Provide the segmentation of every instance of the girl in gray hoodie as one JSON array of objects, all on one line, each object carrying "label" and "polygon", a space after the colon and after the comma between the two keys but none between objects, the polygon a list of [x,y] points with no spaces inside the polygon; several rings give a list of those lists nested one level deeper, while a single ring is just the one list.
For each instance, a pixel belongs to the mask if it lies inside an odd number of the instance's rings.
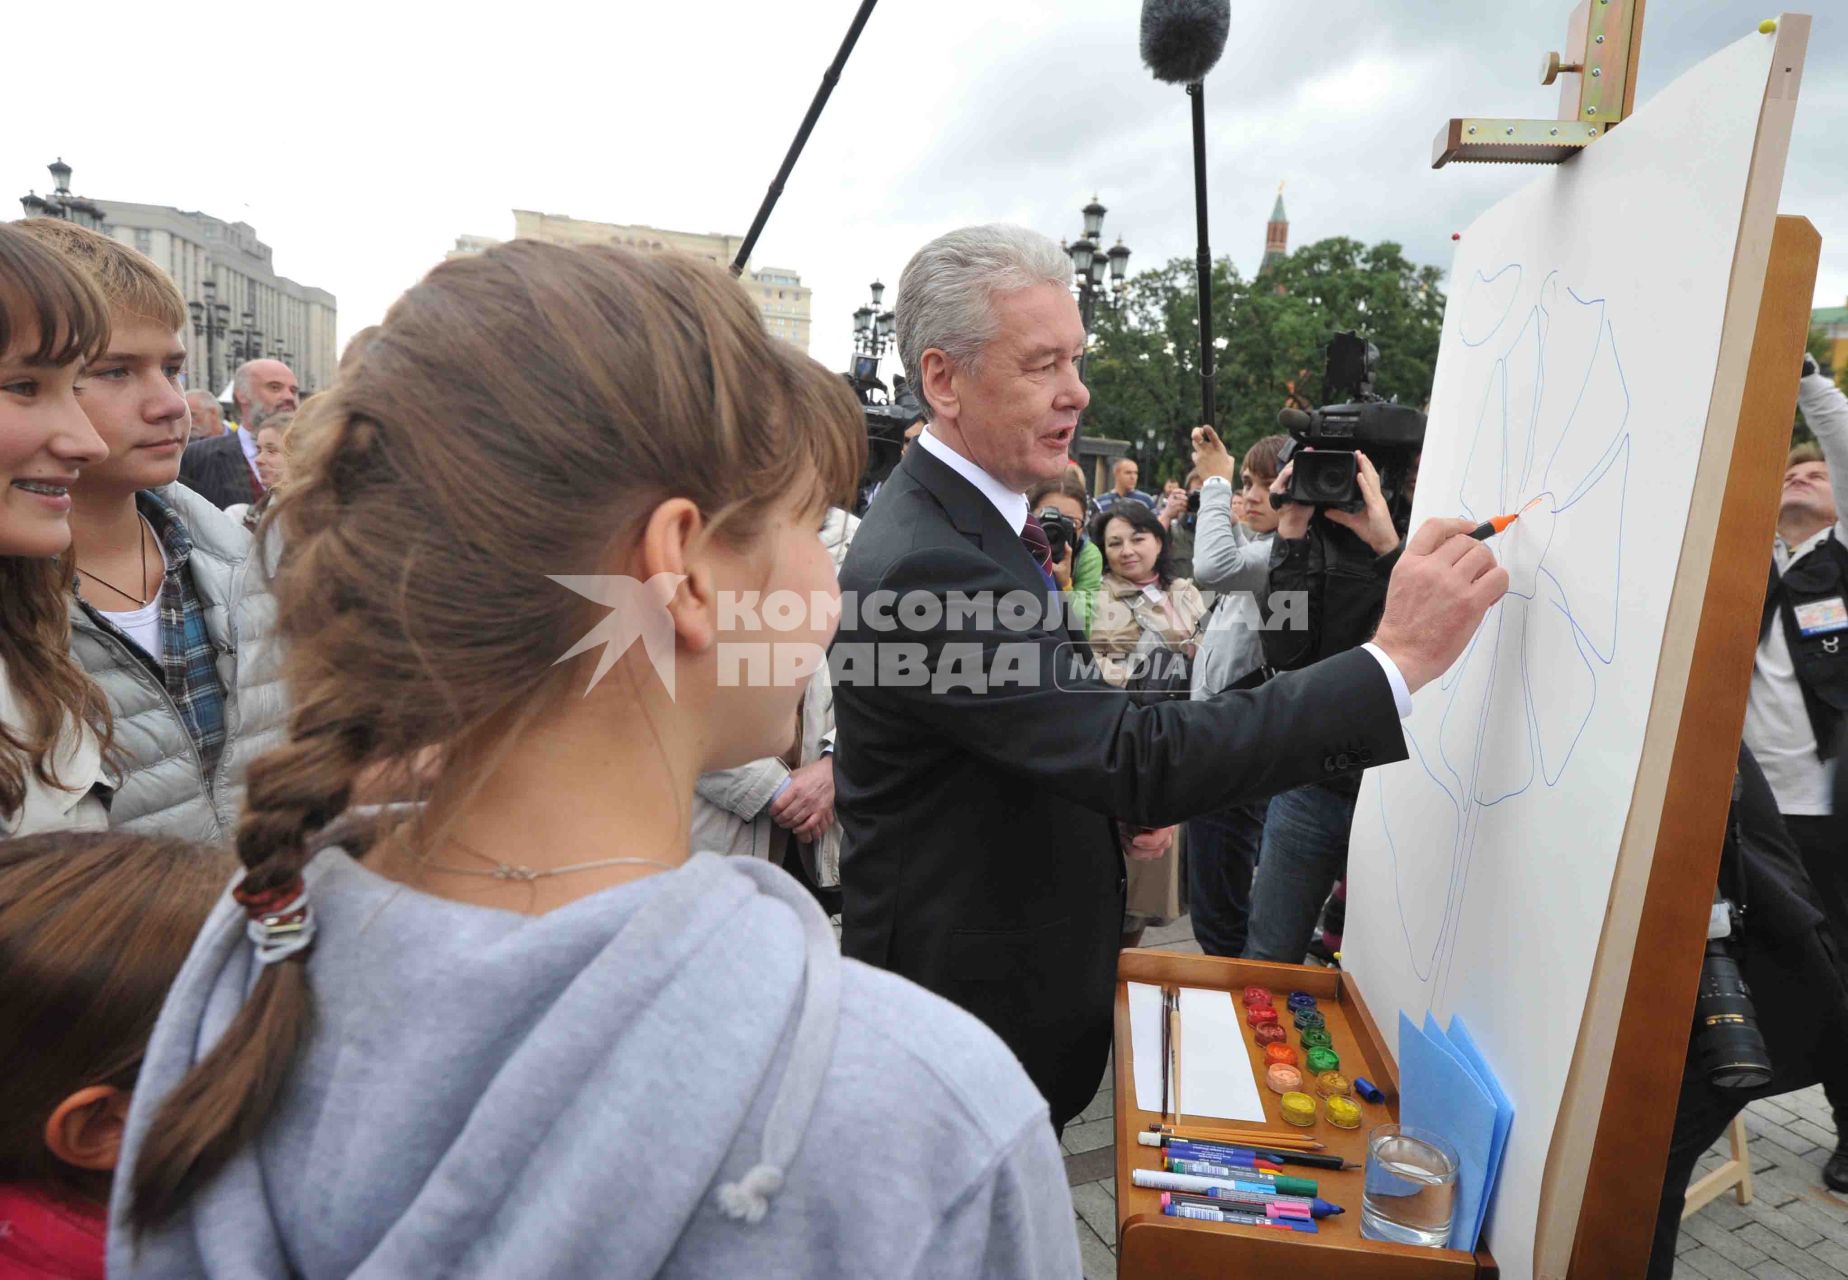
[{"label": "girl in gray hoodie", "polygon": [[[851,494],[864,456],[862,416],[839,379],[766,335],[749,301],[721,271],[675,256],[517,241],[439,267],[395,304],[377,337],[297,419],[305,465],[276,512],[285,536],[278,595],[296,709],[286,744],[254,765],[237,849],[246,870],[203,930],[159,1020],[136,1091],[111,1218],[112,1277],[621,1277],[1074,1276],[1078,1269],[1072,1210],[1045,1105],[1000,1040],[965,1013],[897,978],[842,959],[821,911],[782,870],[687,850],[694,779],[786,748],[805,681],[834,627],[832,562],[815,534],[827,504]],[[336,822],[360,785],[422,801]],[[780,591],[810,608],[767,629],[756,602]]]}]

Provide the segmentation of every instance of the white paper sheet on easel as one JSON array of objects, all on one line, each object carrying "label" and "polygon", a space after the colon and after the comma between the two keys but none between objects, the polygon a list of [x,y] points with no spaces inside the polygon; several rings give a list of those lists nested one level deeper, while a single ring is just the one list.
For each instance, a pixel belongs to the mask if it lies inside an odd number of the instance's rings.
[{"label": "white paper sheet on easel", "polygon": [[[1184,1115],[1263,1122],[1266,1117],[1243,1037],[1237,1010],[1228,992],[1189,988],[1180,988],[1181,1057],[1181,1111]],[[1144,1111],[1162,1112],[1162,997],[1159,985],[1129,983],[1128,997],[1131,1026],[1131,1063],[1137,1106]]]}]

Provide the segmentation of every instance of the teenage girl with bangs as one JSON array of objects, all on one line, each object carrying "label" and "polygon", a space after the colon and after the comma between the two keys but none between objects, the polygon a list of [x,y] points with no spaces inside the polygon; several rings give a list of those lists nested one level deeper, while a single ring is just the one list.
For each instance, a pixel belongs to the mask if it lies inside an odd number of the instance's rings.
[{"label": "teenage girl with bangs", "polygon": [[70,574],[58,561],[71,544],[70,489],[82,467],[105,459],[108,450],[77,404],[75,389],[83,364],[102,350],[108,337],[108,312],[98,289],[54,252],[0,223],[0,838],[67,829],[100,829],[106,825],[104,755],[110,718],[101,692],[69,655],[70,627],[65,601]]}]

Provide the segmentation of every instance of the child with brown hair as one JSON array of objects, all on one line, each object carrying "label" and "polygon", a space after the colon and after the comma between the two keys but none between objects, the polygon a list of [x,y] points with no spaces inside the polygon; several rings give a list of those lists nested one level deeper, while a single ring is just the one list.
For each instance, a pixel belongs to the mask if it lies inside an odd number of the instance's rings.
[{"label": "child with brown hair", "polygon": [[[850,497],[864,465],[865,420],[843,381],[766,333],[747,295],[721,269],[674,255],[518,240],[438,266],[395,303],[363,353],[297,416],[307,451],[273,517],[282,532],[279,620],[295,707],[286,743],[254,764],[237,844],[245,875],[207,924],[149,1047],[111,1216],[113,1277],[830,1277],[1078,1274],[1072,1209],[1046,1105],[1002,1041],[966,1013],[896,977],[844,959],[815,898],[779,867],[689,847],[696,778],[787,750],[807,679],[836,626],[838,584],[819,530],[828,507]],[[367,772],[423,756],[423,803],[381,816],[347,813]],[[744,598],[806,602],[792,617],[735,607]]]},{"label": "child with brown hair", "polygon": [[0,1275],[12,1280],[86,1280],[103,1277],[106,1208],[132,1090],[163,997],[236,862],[226,853],[183,842],[118,833],[48,834],[0,842],[0,1064]]}]

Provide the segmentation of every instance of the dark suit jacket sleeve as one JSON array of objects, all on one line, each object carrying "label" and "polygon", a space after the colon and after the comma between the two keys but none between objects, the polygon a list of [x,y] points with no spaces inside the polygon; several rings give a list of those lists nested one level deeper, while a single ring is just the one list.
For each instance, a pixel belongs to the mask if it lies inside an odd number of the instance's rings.
[{"label": "dark suit jacket sleeve", "polygon": [[[1023,781],[1124,821],[1151,827],[1164,826],[1233,804],[1405,758],[1406,750],[1389,682],[1376,659],[1362,650],[1341,654],[1299,672],[1287,673],[1254,690],[1228,691],[1208,701],[1144,704],[1087,673],[1089,649],[1055,626],[1028,630],[906,627],[900,610],[891,630],[872,630],[864,622],[850,634],[861,670],[853,673],[839,643],[833,656],[836,680],[853,679],[870,712],[936,733]],[[915,551],[894,563],[876,586],[901,596],[914,591],[946,598],[939,584],[956,583],[963,593],[1019,591],[1019,582],[974,546],[936,546]],[[887,680],[865,688],[867,650],[902,645],[924,654],[935,676],[923,683]],[[972,691],[956,672],[956,656],[992,676],[1004,675],[1003,653],[1026,678],[1012,682],[993,678]]]},{"label": "dark suit jacket sleeve", "polygon": [[253,501],[252,487],[241,445],[230,432],[188,445],[183,453],[179,481],[218,506],[221,510],[233,505]]}]

